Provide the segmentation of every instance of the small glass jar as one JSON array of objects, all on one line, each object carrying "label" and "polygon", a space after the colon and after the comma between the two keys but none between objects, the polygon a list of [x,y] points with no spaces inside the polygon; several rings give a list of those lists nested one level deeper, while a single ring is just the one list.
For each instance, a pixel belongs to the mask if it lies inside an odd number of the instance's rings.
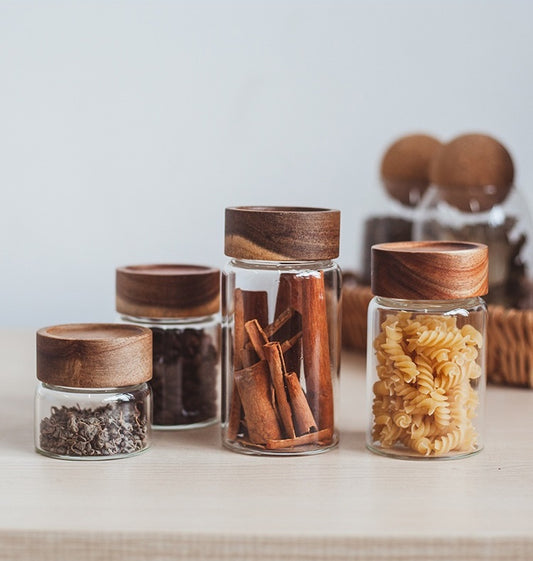
[{"label": "small glass jar", "polygon": [[226,209],[225,238],[225,253],[232,258],[224,270],[222,296],[223,360],[222,436],[224,446],[234,451],[262,455],[302,455],[326,451],[338,445],[338,435],[335,423],[335,405],[340,359],[340,323],[339,304],[341,289],[340,269],[332,259],[338,257],[340,213],[336,210],[284,207],[234,207]]},{"label": "small glass jar", "polygon": [[459,458],[478,452],[483,448],[483,420],[486,374],[486,305],[481,297],[488,292],[488,253],[486,245],[460,242],[407,242],[375,245],[372,249],[372,289],[375,296],[370,304],[368,314],[367,389],[368,424],[367,445],[371,451],[384,455],[402,458]]},{"label": "small glass jar", "polygon": [[38,452],[54,458],[76,460],[97,460],[122,458],[142,452],[150,446],[151,406],[151,392],[147,383],[152,373],[151,355],[152,337],[150,330],[140,327],[109,324],[72,324],[42,328],[37,333],[37,385],[35,397],[35,447]]},{"label": "small glass jar", "polygon": [[132,323],[150,328],[153,334],[153,376],[151,382],[153,394],[153,429],[168,429],[172,430],[198,428],[213,424],[217,422],[220,324],[219,313],[220,271],[215,268],[193,265],[168,264],[122,266],[116,270],[116,307],[121,322]]}]

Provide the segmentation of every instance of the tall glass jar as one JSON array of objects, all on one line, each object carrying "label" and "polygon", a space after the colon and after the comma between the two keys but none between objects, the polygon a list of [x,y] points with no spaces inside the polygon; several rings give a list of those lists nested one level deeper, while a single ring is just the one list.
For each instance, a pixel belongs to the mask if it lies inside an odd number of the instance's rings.
[{"label": "tall glass jar", "polygon": [[217,268],[194,265],[170,264],[124,266],[116,269],[116,307],[122,322],[132,323],[150,328],[153,334],[153,376],[151,382],[153,394],[153,425],[155,429],[186,429],[204,427],[217,422],[220,323],[219,312],[220,272]]},{"label": "tall glass jar", "polygon": [[151,353],[152,349],[152,336],[149,330],[141,327],[106,324],[72,324],[43,328],[37,332],[37,385],[35,397],[35,447],[38,452],[54,458],[77,460],[117,459],[145,451],[150,446],[151,408],[151,392],[147,383],[152,373]]},{"label": "tall glass jar", "polygon": [[487,247],[482,244],[454,242],[408,242],[375,245],[372,249],[372,289],[375,296],[370,304],[368,313],[367,394],[368,419],[367,446],[372,451],[384,455],[405,458],[456,458],[470,455],[483,449],[483,421],[485,386],[486,324],[487,311],[482,296],[487,293],[488,264]]},{"label": "tall glass jar", "polygon": [[338,444],[338,434],[335,425],[335,404],[340,358],[340,324],[339,303],[341,291],[340,269],[332,259],[338,257],[340,213],[336,210],[290,207],[235,207],[226,209],[225,238],[225,252],[231,259],[224,271],[222,296],[223,362],[222,436],[224,445],[232,450],[245,453],[279,455],[299,455],[327,451]]}]

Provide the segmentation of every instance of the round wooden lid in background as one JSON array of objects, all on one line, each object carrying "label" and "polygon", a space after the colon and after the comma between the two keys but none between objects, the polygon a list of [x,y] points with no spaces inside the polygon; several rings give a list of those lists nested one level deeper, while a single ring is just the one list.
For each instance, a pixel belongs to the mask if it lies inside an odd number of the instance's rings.
[{"label": "round wooden lid in background", "polygon": [[247,206],[225,208],[225,255],[239,259],[274,261],[313,261],[335,259],[339,254],[340,211],[331,209],[298,207]]},{"label": "round wooden lid in background", "polygon": [[431,163],[430,172],[431,181],[443,191],[443,198],[451,205],[465,212],[480,212],[489,210],[494,206],[503,202],[507,197],[513,185],[514,177],[514,165],[512,157],[504,145],[494,138],[484,134],[464,134],[453,139],[438,150]]},{"label": "round wooden lid in background", "polygon": [[75,388],[116,388],[136,385],[150,380],[152,376],[152,334],[150,329],[133,325],[111,324],[68,324],[42,328],[37,333],[37,378],[43,382],[53,385]]},{"label": "round wooden lid in background", "polygon": [[391,196],[406,206],[415,206],[420,200],[430,183],[429,172],[431,160],[441,146],[440,140],[426,134],[412,134],[401,137],[388,147],[381,161],[381,177],[385,188]]},{"label": "round wooden lid in background", "polygon": [[486,295],[488,291],[488,247],[482,244],[463,242],[430,241],[377,244],[372,247],[372,291],[376,296],[412,300],[446,300],[467,298]]},{"label": "round wooden lid in background", "polygon": [[117,268],[116,273],[116,308],[119,313],[140,318],[179,318],[202,317],[217,313],[219,308],[220,280],[220,273],[219,269],[204,266],[173,264],[155,264],[151,265],[136,265]]}]

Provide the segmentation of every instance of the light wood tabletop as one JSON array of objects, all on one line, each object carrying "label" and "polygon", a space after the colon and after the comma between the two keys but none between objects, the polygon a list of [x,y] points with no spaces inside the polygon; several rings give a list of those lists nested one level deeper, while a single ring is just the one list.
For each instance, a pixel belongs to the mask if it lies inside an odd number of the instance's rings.
[{"label": "light wood tabletop", "polygon": [[533,391],[489,386],[487,400],[486,450],[468,459],[445,461],[406,461],[375,456],[365,449],[364,358],[352,353],[343,353],[339,425],[341,440],[338,450],[309,457],[254,457],[234,453],[221,448],[219,429],[215,426],[188,432],[155,432],[153,448],[141,455],[116,461],[76,462],[50,459],[35,453],[33,445],[33,389],[35,385],[35,334],[31,331],[1,330],[0,335],[0,371],[2,390],[0,421],[0,560],[161,560],[180,559],[221,561],[312,560],[322,561],[375,560],[533,560]]}]

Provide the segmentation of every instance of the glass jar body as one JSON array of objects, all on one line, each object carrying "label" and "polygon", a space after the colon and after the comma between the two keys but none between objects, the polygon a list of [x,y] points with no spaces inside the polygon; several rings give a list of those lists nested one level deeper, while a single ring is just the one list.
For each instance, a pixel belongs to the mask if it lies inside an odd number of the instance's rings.
[{"label": "glass jar body", "polygon": [[163,319],[143,318],[121,315],[120,322],[133,323],[151,328],[153,339],[153,374],[150,383],[153,394],[153,429],[174,430],[198,428],[211,425],[217,422],[219,372],[220,320],[218,314],[208,316],[200,317]]},{"label": "glass jar body", "polygon": [[367,405],[368,415],[367,446],[371,451],[384,455],[402,458],[459,458],[478,452],[483,448],[483,424],[486,375],[485,368],[487,311],[484,301],[478,297],[461,300],[431,301],[413,301],[375,297],[370,304],[368,314],[367,379]]},{"label": "glass jar body", "polygon": [[340,315],[341,273],[334,261],[295,262],[251,261],[234,259],[226,266],[222,279],[222,439],[225,446],[232,450],[244,453],[265,455],[301,455],[322,452],[337,446],[338,434],[335,425],[335,407],[340,361]]},{"label": "glass jar body", "polygon": [[77,460],[92,460],[115,459],[130,456],[146,450],[151,444],[151,413],[152,404],[151,391],[147,383],[120,388],[75,388],[56,386],[39,382],[36,389],[35,400],[35,423],[34,430],[36,451],[54,458]]},{"label": "glass jar body", "polygon": [[531,273],[532,259],[532,245],[529,237],[533,226],[526,202],[520,191],[513,186],[503,202],[498,202],[496,190],[490,186],[483,188],[465,188],[460,190],[460,195],[453,191],[433,185],[429,188],[416,210],[413,229],[413,238],[420,241],[427,240],[466,241],[487,244],[489,252],[489,292],[486,298],[488,304],[497,304],[512,308],[530,308],[533,298],[528,277]]}]

